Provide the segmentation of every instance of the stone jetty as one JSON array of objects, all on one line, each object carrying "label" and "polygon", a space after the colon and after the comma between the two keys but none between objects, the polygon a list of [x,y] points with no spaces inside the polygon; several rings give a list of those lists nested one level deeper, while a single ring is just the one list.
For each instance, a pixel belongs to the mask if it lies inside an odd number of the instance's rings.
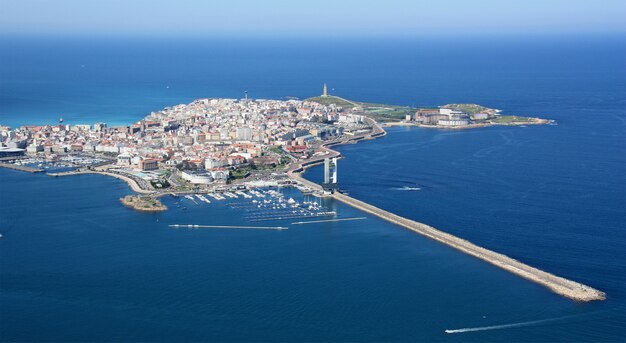
[{"label": "stone jetty", "polygon": [[571,280],[560,277],[530,266],[504,255],[476,245],[468,241],[436,229],[428,225],[410,220],[340,193],[335,193],[331,197],[358,209],[370,213],[390,222],[408,229],[485,261],[510,272],[546,287],[558,294],[576,301],[584,302],[598,300],[603,300],[607,297],[604,292]]}]

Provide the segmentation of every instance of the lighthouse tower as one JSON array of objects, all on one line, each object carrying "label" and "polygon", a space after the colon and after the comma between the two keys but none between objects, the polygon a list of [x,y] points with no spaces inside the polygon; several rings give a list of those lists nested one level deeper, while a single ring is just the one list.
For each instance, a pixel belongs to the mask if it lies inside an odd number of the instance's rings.
[{"label": "lighthouse tower", "polygon": [[323,92],[322,96],[324,97],[328,96],[328,90],[327,85],[325,82],[323,88]]}]

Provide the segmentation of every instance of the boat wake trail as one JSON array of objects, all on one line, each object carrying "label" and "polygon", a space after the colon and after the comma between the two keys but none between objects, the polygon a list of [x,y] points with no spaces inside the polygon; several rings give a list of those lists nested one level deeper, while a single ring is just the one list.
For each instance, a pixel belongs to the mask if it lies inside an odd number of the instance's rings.
[{"label": "boat wake trail", "polygon": [[405,186],[403,187],[398,187],[392,188],[392,190],[405,191],[418,191],[422,189],[419,187],[413,187]]},{"label": "boat wake trail", "polygon": [[444,333],[450,334],[454,334],[461,333],[482,331],[495,330],[505,329],[521,327],[530,326],[547,323],[568,319],[587,315],[592,313],[585,313],[587,314],[572,315],[553,318],[538,320],[522,322],[507,324],[488,326],[470,328],[452,329],[446,329]]},{"label": "boat wake trail", "polygon": [[527,326],[553,321],[558,319],[545,319],[547,320],[542,320],[523,322],[508,324],[489,326],[470,328],[453,329],[449,329],[445,330],[445,333],[451,334],[480,331],[495,330],[511,328]]}]

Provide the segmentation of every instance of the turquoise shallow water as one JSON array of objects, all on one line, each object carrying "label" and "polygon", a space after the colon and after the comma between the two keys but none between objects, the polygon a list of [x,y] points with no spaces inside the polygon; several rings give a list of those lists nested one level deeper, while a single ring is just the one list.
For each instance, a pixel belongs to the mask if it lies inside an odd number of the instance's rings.
[{"label": "turquoise shallow water", "polygon": [[[117,199],[130,192],[124,182],[94,174],[58,179],[0,169],[0,321],[0,340],[99,341],[125,340],[144,341],[624,341],[626,323],[626,144],[625,133],[626,55],[621,39],[610,38],[495,41],[292,42],[96,41],[20,41],[3,38],[0,53],[0,123],[14,125],[55,121],[61,113],[68,122],[128,123],[153,110],[198,97],[239,96],[245,88],[255,97],[307,96],[317,94],[324,80],[342,97],[375,102],[434,105],[449,102],[477,102],[519,115],[539,115],[557,120],[558,126],[485,128],[468,132],[395,128],[385,138],[337,148],[347,157],[339,163],[340,184],[353,196],[399,214],[429,224],[551,272],[589,284],[609,293],[606,302],[576,304],[522,279],[378,219],[292,227],[286,231],[172,230],[166,223],[247,224],[241,213],[222,202],[177,209],[174,198],[163,199],[172,209],[162,214],[140,214],[124,208]],[[364,216],[353,208],[325,200],[341,217]],[[488,330],[446,334],[445,329],[494,327]],[[314,168],[306,176],[318,180],[322,171]]]}]

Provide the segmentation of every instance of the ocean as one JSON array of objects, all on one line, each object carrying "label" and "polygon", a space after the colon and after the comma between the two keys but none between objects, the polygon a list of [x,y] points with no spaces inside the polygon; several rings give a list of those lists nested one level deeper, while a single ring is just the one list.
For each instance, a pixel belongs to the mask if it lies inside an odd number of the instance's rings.
[{"label": "ocean", "polygon": [[[151,40],[0,38],[0,125],[42,124],[55,122],[129,124],[154,110],[203,97],[242,97],[245,89],[254,99],[317,96],[326,81],[332,94],[360,101],[419,106],[472,102],[499,109],[505,113],[554,119],[558,125],[450,130],[392,127],[384,138],[336,148],[345,156],[339,163],[339,184],[352,196],[398,214],[428,224],[550,272],[606,291],[606,302],[574,303],[544,288],[430,240],[329,199],[322,201],[340,217],[367,217],[363,220],[290,226],[286,231],[171,229],[167,224],[251,225],[240,210],[227,205],[244,199],[198,205],[169,197],[163,199],[171,209],[161,214],[134,213],[117,200],[131,191],[124,182],[98,175],[55,178],[0,169],[0,341],[468,341],[481,342],[626,341],[626,50],[623,37],[583,37],[433,38],[382,40]],[[306,178],[321,180],[320,167],[307,171]],[[303,196],[293,189],[280,190],[300,201]],[[262,223],[269,226],[291,224],[283,220]]]}]

